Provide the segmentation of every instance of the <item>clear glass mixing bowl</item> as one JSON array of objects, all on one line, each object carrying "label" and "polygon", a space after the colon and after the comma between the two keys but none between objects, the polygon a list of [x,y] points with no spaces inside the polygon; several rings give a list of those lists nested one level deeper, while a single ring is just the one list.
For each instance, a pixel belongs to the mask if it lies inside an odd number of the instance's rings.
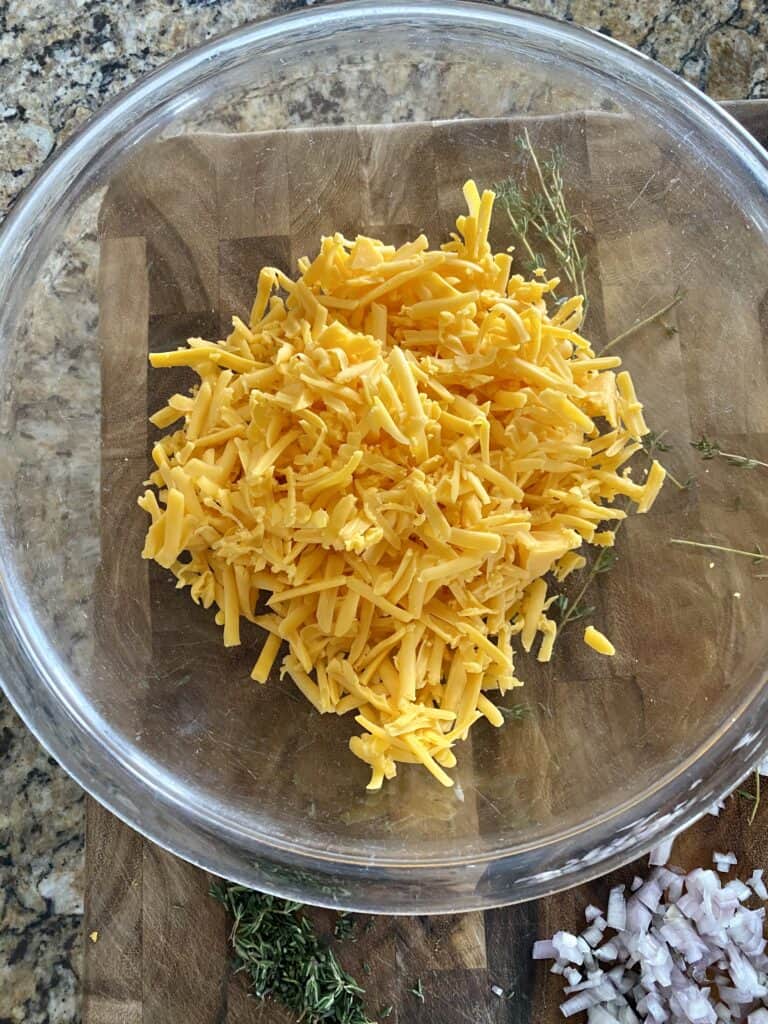
[{"label": "clear glass mixing bowl", "polygon": [[[647,58],[598,35],[524,12],[452,3],[346,3],[244,28],[171,62],[112,102],[61,150],[13,210],[0,236],[0,547],[2,551],[0,663],[8,697],[40,740],[88,791],[141,832],[188,860],[255,887],[321,904],[386,912],[456,911],[530,898],[602,873],[690,822],[730,788],[766,749],[767,582],[750,558],[670,545],[673,536],[749,550],[768,534],[765,474],[702,458],[688,443],[705,433],[728,450],[768,459],[768,358],[765,329],[768,252],[768,168],[765,155],[717,106]],[[568,204],[585,231],[590,307],[587,330],[598,346],[684,290],[683,300],[665,319],[621,343],[652,425],[673,447],[661,456],[687,490],[668,485],[651,515],[632,517],[619,536],[619,562],[593,587],[594,620],[617,642],[618,656],[600,660],[581,644],[577,624],[550,665],[518,664],[527,688],[506,697],[511,719],[500,731],[480,723],[458,753],[457,790],[443,790],[421,770],[407,768],[379,794],[365,792],[366,770],[346,750],[352,721],[316,715],[286,680],[259,687],[247,680],[257,638],[247,636],[245,650],[225,651],[211,617],[139,558],[145,516],[134,505],[149,464],[145,413],[170,381],[146,370],[146,348],[175,345],[192,333],[210,334],[249,301],[260,262],[292,259],[332,228],[404,235],[425,228],[437,244],[462,204],[457,187],[472,174],[483,184],[523,167],[514,139],[525,126],[543,155],[561,146]],[[464,121],[415,130],[418,174],[387,158],[387,136],[355,125]],[[247,134],[287,129],[322,129],[303,136]],[[501,247],[511,241],[502,215],[493,230]]]}]

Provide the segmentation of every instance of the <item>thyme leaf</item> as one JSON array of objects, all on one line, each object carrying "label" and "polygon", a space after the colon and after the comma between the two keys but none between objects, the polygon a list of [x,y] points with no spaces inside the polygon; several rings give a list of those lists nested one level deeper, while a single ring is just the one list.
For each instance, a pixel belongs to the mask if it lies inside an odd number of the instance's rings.
[{"label": "thyme leaf", "polygon": [[672,450],[673,446],[664,442],[663,438],[667,435],[668,431],[664,430],[660,432],[651,431],[642,438],[640,442],[643,450],[650,459],[658,452],[668,452]]},{"label": "thyme leaf", "polygon": [[530,716],[533,712],[532,707],[528,704],[523,703],[513,705],[510,707],[500,707],[501,714],[507,719],[518,721]]},{"label": "thyme leaf", "polygon": [[339,940],[351,939],[354,935],[356,924],[355,920],[350,914],[344,913],[340,913],[336,920],[334,927],[334,937]]}]

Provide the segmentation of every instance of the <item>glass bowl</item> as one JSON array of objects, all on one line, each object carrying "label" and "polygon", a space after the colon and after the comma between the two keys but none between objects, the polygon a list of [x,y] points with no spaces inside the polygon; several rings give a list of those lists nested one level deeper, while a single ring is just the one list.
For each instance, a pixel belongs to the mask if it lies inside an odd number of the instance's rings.
[{"label": "glass bowl", "polygon": [[[87,791],[147,837],[201,867],[260,889],[320,904],[391,913],[458,911],[522,900],[575,884],[628,860],[689,823],[735,785],[766,749],[767,582],[750,557],[670,544],[672,537],[751,551],[768,533],[765,473],[702,457],[690,444],[704,434],[729,451],[768,459],[768,358],[765,333],[768,244],[768,169],[765,153],[717,106],[660,66],[610,39],[534,14],[466,3],[346,3],[241,28],[169,63],[110,103],[59,152],[11,212],[0,238],[1,666],[8,697],[38,738]],[[585,330],[597,347],[682,294],[665,317],[619,343],[655,432],[664,433],[662,459],[684,487],[668,484],[650,515],[632,517],[619,534],[617,563],[588,593],[594,619],[617,643],[617,657],[601,660],[580,642],[578,625],[564,635],[551,664],[517,663],[527,687],[506,697],[508,722],[498,731],[480,722],[459,749],[455,790],[443,790],[424,771],[406,766],[379,794],[365,792],[366,768],[348,753],[349,718],[319,717],[285,679],[259,688],[248,679],[257,639],[226,651],[211,617],[139,558],[145,521],[135,502],[149,466],[146,413],[170,382],[147,368],[147,348],[175,347],[191,334],[213,335],[251,300],[257,269],[264,262],[290,263],[330,229],[374,231],[394,240],[425,229],[438,245],[461,207],[460,184],[471,175],[481,183],[527,172],[515,140],[526,127],[540,155],[561,152],[567,204],[584,233],[590,306]],[[495,221],[493,241],[503,249],[511,240],[502,213]],[[406,171],[389,146],[413,145]]]}]

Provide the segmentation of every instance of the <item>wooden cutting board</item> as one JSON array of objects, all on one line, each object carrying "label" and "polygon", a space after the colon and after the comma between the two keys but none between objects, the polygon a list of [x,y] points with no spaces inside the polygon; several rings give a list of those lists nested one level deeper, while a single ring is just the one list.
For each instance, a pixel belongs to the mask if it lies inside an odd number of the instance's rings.
[{"label": "wooden cutting board", "polygon": [[[170,188],[189,190],[185,213],[200,224],[199,239],[183,225],[185,272],[178,273],[179,251],[153,251],[149,290],[126,287],[126,281],[144,279],[148,258],[145,236],[125,232],[125,218],[134,212],[130,174],[110,190],[102,210],[103,449],[102,501],[132,501],[135,482],[146,472],[146,438],[122,427],[159,400],[146,376],[146,346],[174,344],[191,332],[189,311],[207,310],[209,332],[219,335],[232,311],[248,307],[257,270],[264,263],[290,264],[324,232],[322,195],[300,210],[283,208],[255,193],[236,191],[216,211],[219,245],[216,251],[206,241],[211,215],[206,175],[226,145],[228,167],[238,160],[239,137],[202,136],[164,144]],[[227,924],[223,913],[207,894],[211,878],[143,839],[90,799],[87,806],[85,930],[98,933],[97,942],[85,941],[84,1024],[204,1024],[287,1023],[292,1017],[276,1006],[250,999],[242,979],[231,976],[226,942]],[[367,1009],[374,1019],[381,1007],[393,1005],[392,1022],[555,1024],[562,982],[529,960],[532,942],[560,928],[580,930],[585,904],[604,905],[610,880],[604,880],[530,904],[482,913],[430,918],[369,918],[358,923],[355,939],[339,947],[340,960],[368,989]],[[440,147],[474,146],[474,173],[485,182],[498,168],[483,166],[485,142],[511,130],[502,122],[406,126],[367,131],[359,141],[366,166],[378,165],[382,180],[398,182],[396,233],[404,238],[419,231],[424,214],[418,176],[402,173],[404,155],[423,174],[435,174],[447,192],[461,183],[440,172]],[[766,866],[767,806],[749,827],[750,803],[734,796],[719,819],[706,818],[678,840],[674,860],[686,868],[709,862],[713,849],[734,849],[747,866]],[[136,672],[163,653],[148,632],[147,611],[153,580],[128,557],[140,540],[102,536],[103,579],[117,580],[135,596],[118,631],[103,623],[104,639],[117,643],[129,635]],[[344,209],[332,227],[392,235],[392,218],[381,213],[393,199],[378,193],[370,181],[360,190],[354,177],[343,181]],[[334,129],[290,133],[294,168],[305,166]],[[733,111],[764,144],[768,136],[768,102],[733,104]],[[537,124],[545,146],[581,129],[578,118],[550,118]],[[130,323],[148,323],[156,338],[135,339],[124,334]],[[592,322],[605,324],[602,292],[593,290]],[[259,174],[269,180],[269,162],[276,146],[265,145]],[[332,915],[317,911],[318,926],[329,928]],[[336,176],[349,175],[350,162],[341,157]],[[335,143],[322,149],[326,155],[346,151]],[[424,1002],[410,991],[421,978]],[[174,277],[164,277],[163,267],[174,261]],[[636,870],[631,866],[616,875],[626,881]],[[458,158],[454,178],[467,165]],[[496,997],[490,987],[500,986],[506,995]],[[446,213],[438,195],[438,215]]]}]

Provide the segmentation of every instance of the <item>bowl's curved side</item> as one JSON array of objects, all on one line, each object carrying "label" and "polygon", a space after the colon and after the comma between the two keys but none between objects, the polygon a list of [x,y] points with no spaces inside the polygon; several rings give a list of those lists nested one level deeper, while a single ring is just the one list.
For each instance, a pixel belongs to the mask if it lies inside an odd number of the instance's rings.
[{"label": "bowl's curved side", "polygon": [[[753,669],[740,708],[676,770],[659,778],[657,785],[579,828],[564,829],[532,845],[489,842],[467,850],[440,851],[438,843],[417,853],[344,838],[334,843],[309,843],[301,836],[278,838],[236,819],[226,808],[202,805],[192,786],[184,786],[111,728],[107,713],[85,700],[71,669],[48,641],[15,567],[15,538],[0,511],[0,658],[6,695],[37,738],[89,793],[148,838],[201,867],[262,890],[330,906],[393,913],[433,912],[478,909],[538,896],[581,882],[630,859],[691,822],[737,783],[768,747],[764,667]],[[372,0],[291,15],[234,31],[168,63],[112,101],[62,148],[17,203],[0,232],[0,358],[6,382],[11,380],[12,343],[25,296],[68,219],[82,200],[109,181],[113,168],[214,93],[221,77],[234,81],[244,68],[332,39],[352,47],[356,37],[394,30],[421,40],[431,36],[445,45],[468,38],[496,53],[515,42],[538,54],[567,53],[571,62],[607,87],[612,81],[642,102],[650,117],[663,120],[672,104],[680,124],[689,124],[706,159],[719,159],[724,183],[743,194],[742,213],[768,249],[768,157],[731,117],[688,84],[628,47],[593,33],[542,16],[463,3],[379,3]],[[3,480],[0,507],[13,507],[14,480]],[[13,445],[13,432],[2,427],[0,441]]]}]

